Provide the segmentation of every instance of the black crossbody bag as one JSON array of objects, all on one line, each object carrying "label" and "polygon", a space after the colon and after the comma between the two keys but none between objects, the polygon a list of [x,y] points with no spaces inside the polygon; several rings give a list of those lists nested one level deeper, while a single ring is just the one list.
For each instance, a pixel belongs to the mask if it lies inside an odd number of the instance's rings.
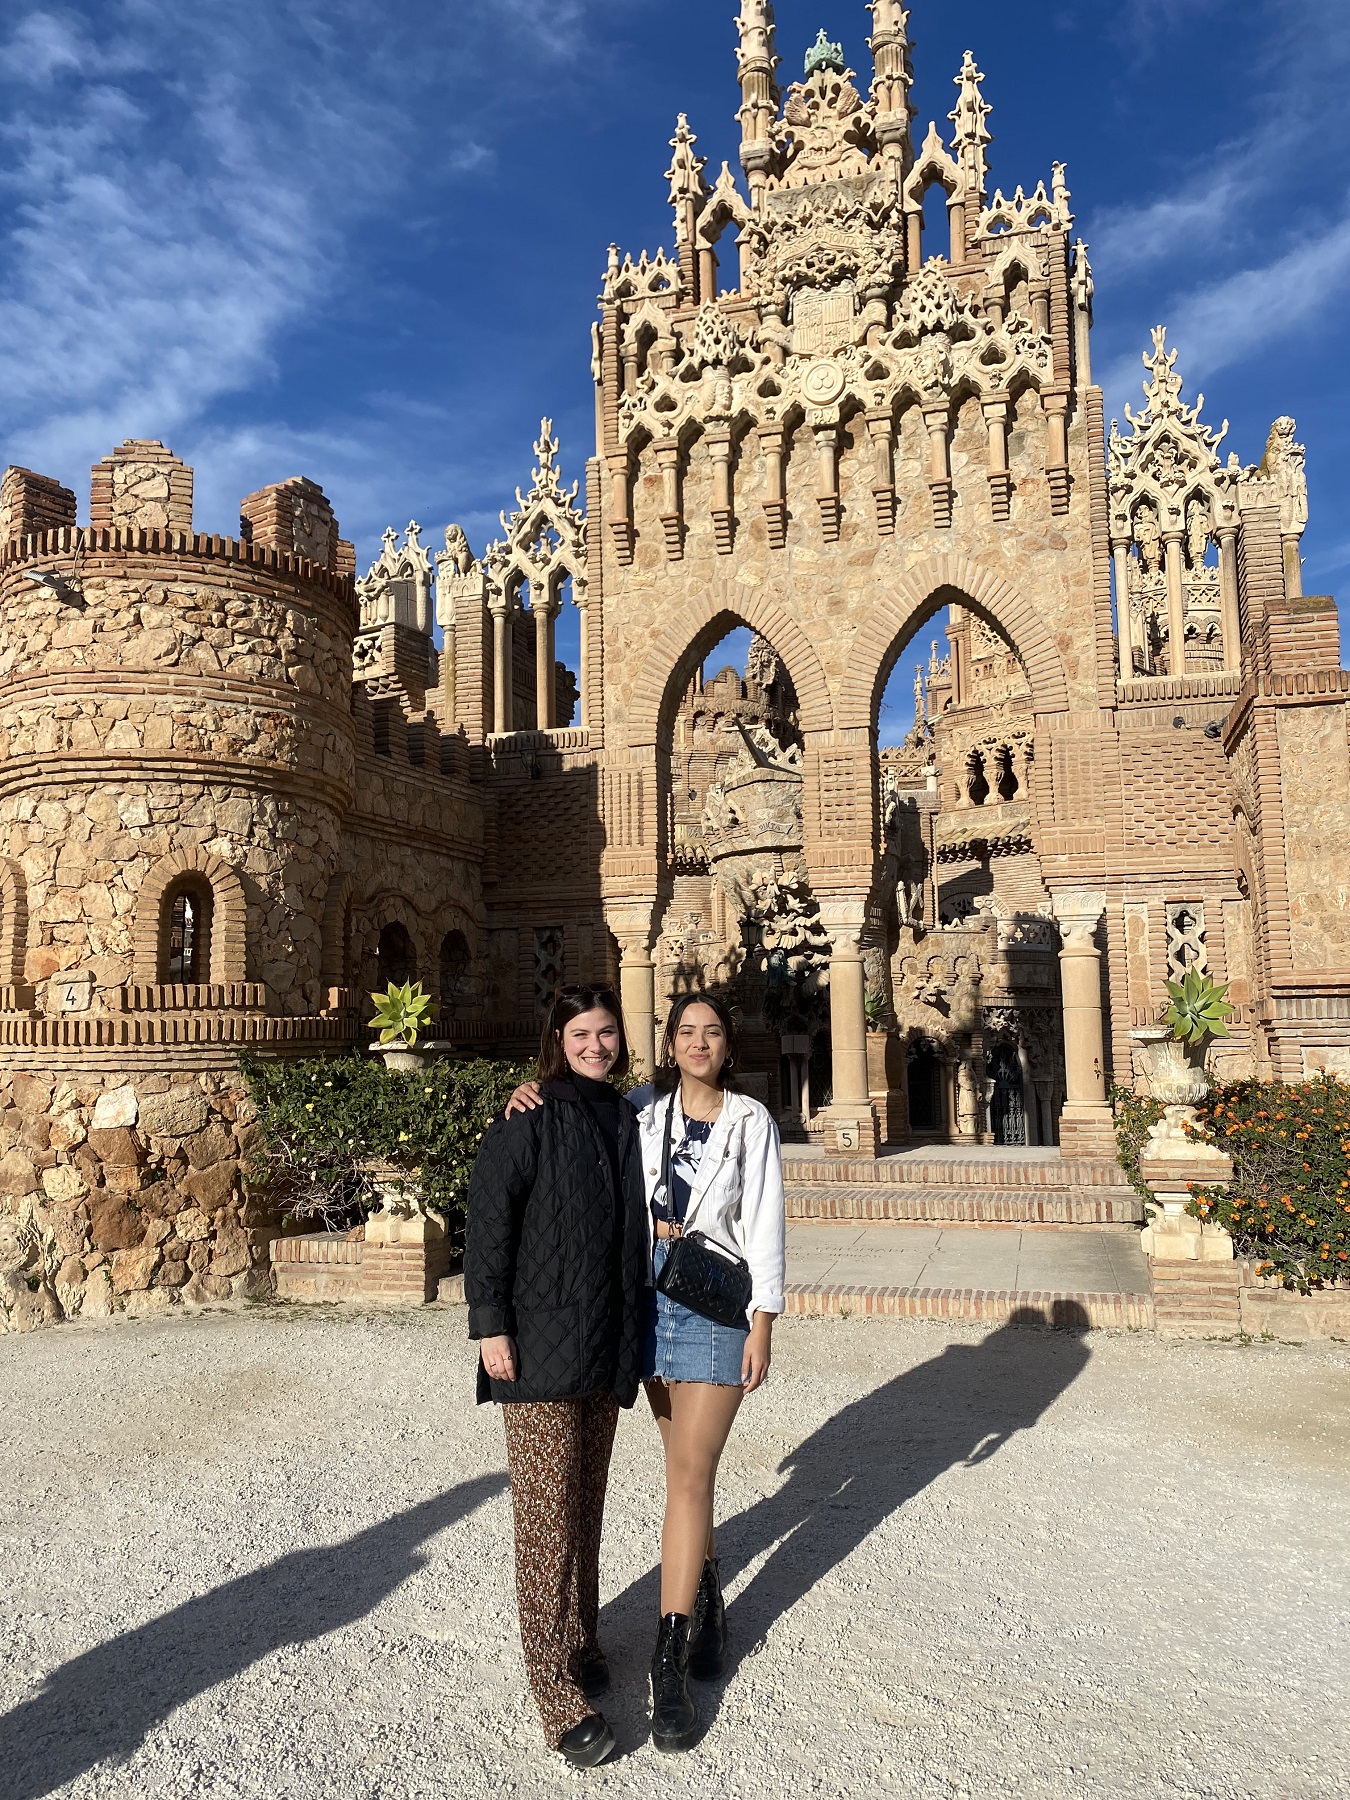
[{"label": "black crossbody bag", "polygon": [[[728,1327],[744,1327],[754,1284],[748,1264],[713,1244],[705,1235],[696,1231],[670,1238],[667,1258],[656,1284],[661,1293],[703,1317]],[[670,1135],[675,1097],[672,1093],[665,1120],[661,1172],[668,1212],[673,1212]]]}]

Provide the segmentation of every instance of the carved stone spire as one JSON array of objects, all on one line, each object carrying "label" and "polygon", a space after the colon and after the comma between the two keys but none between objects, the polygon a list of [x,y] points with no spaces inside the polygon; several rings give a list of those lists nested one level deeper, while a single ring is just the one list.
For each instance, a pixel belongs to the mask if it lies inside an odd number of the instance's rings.
[{"label": "carved stone spire", "polygon": [[742,132],[741,162],[750,187],[752,206],[757,206],[774,161],[774,133],[781,96],[776,81],[775,24],[772,0],[742,0],[742,10],[736,21],[739,35],[738,58],[738,79],[743,96],[739,115]]},{"label": "carved stone spire", "polygon": [[665,174],[670,183],[669,201],[674,209],[676,253],[686,291],[691,294],[696,293],[698,249],[695,236],[698,218],[703,208],[709,190],[704,174],[706,159],[695,154],[697,139],[689,127],[686,115],[678,114],[675,136],[670,141],[673,152],[672,164]]},{"label": "carved stone spire", "polygon": [[871,97],[876,116],[876,137],[883,156],[893,167],[897,184],[908,174],[914,160],[910,126],[917,112],[910,98],[914,78],[907,29],[909,14],[899,0],[868,0],[873,19],[873,31],[868,43],[875,63]]},{"label": "carved stone spire", "polygon": [[982,205],[986,196],[987,161],[986,150],[993,138],[987,127],[987,118],[992,109],[983,97],[981,85],[984,77],[975,62],[971,52],[967,49],[960,74],[954,79],[959,91],[957,106],[948,116],[954,125],[953,152],[966,180],[967,192],[978,196]]}]

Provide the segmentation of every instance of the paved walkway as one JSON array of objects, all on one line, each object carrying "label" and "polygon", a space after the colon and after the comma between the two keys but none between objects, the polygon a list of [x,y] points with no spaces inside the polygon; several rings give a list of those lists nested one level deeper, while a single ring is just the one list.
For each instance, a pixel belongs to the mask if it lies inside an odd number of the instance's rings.
[{"label": "paved walkway", "polygon": [[794,1223],[788,1226],[788,1282],[829,1289],[875,1286],[905,1290],[942,1289],[1148,1295],[1150,1286],[1147,1263],[1141,1252],[1138,1231],[1127,1228],[1036,1229]]}]

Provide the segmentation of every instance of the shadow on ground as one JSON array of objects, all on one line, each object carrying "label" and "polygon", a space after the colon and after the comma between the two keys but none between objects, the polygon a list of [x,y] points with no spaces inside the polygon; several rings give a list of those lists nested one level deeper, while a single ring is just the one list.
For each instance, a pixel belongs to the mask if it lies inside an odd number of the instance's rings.
[{"label": "shadow on ground", "polygon": [[429,1537],[463,1520],[507,1485],[504,1473],[466,1481],[335,1546],[301,1550],[205,1594],[70,1661],[52,1673],[39,1693],[0,1718],[0,1783],[7,1800],[37,1800],[108,1758],[128,1758],[152,1729],[193,1696],[232,1678],[280,1647],[308,1643],[366,1615],[429,1560],[420,1548]]},{"label": "shadow on ground", "polygon": [[[1023,1308],[977,1344],[948,1344],[940,1354],[877,1388],[834,1415],[779,1466],[788,1479],[777,1491],[717,1525],[721,1573],[726,1584],[768,1551],[767,1558],[728,1608],[728,1681],[743,1656],[763,1644],[776,1622],[860,1545],[878,1525],[950,1469],[975,1466],[995,1455],[1016,1433],[1032,1428],[1085,1368],[1091,1353],[1083,1337],[1087,1315],[1071,1302],[1056,1302],[1053,1332],[1037,1308]],[[601,1631],[616,1665],[646,1668],[655,1634],[659,1596],[659,1567],[632,1584],[603,1610]],[[705,1730],[715,1716],[721,1689],[695,1684]]]}]

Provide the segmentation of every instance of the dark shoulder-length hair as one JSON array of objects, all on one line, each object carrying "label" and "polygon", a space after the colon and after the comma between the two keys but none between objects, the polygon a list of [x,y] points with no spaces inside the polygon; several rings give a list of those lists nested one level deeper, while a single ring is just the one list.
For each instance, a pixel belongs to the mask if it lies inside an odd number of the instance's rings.
[{"label": "dark shoulder-length hair", "polygon": [[725,1001],[711,993],[692,992],[681,994],[672,1000],[665,1022],[658,1067],[653,1084],[659,1093],[670,1093],[679,1082],[679,1072],[674,1060],[674,1048],[679,1026],[685,1012],[693,1005],[704,1005],[713,1011],[723,1028],[727,1047],[725,1060],[719,1073],[719,1084],[723,1089],[734,1087],[734,1071],[739,1053],[738,1031],[733,1013]]},{"label": "dark shoulder-length hair", "polygon": [[610,1077],[624,1077],[631,1063],[620,1000],[607,983],[592,983],[563,987],[558,992],[543,1026],[539,1059],[539,1078],[541,1082],[568,1078],[571,1071],[563,1049],[561,1035],[566,1025],[582,1014],[592,1010],[602,1010],[611,1014],[618,1024],[619,1052],[609,1072]]}]

